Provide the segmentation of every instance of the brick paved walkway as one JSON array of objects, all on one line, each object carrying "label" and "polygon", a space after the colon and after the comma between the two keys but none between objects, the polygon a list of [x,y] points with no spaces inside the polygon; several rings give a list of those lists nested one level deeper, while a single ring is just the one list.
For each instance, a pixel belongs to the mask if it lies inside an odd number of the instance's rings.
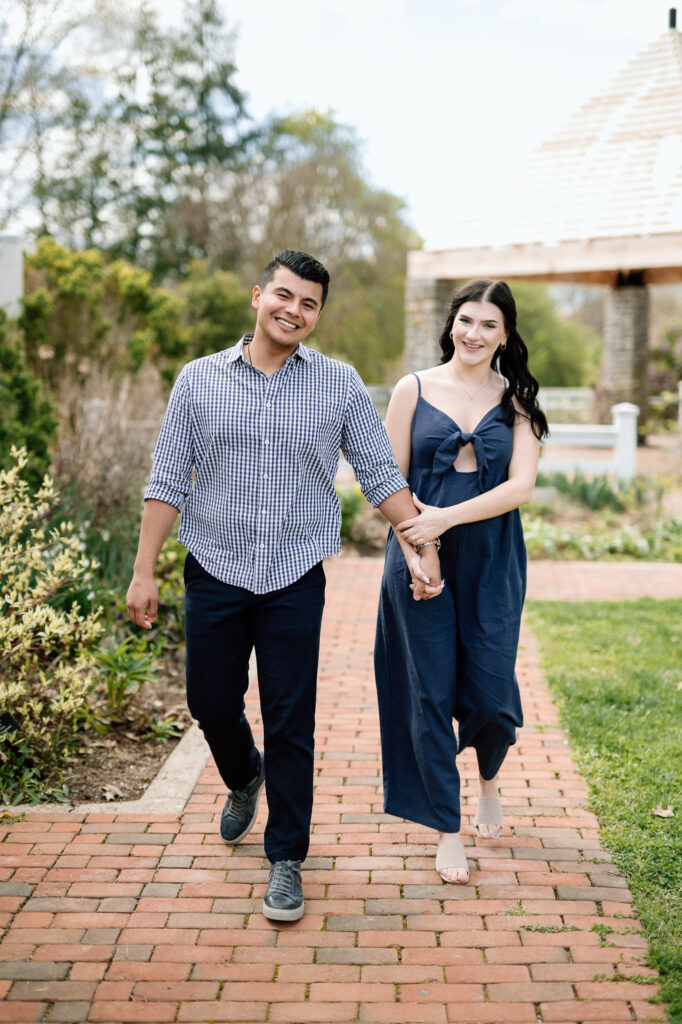
[{"label": "brick paved walkway", "polygon": [[[256,829],[234,851],[221,843],[216,830],[224,793],[212,764],[206,768],[182,815],[31,812],[15,823],[0,823],[0,925],[6,928],[0,947],[0,1021],[124,1021],[335,1022],[443,1023],[622,1022],[664,1020],[663,1010],[647,1001],[657,989],[626,980],[630,974],[648,974],[638,922],[630,918],[630,894],[599,844],[596,818],[584,808],[585,792],[543,682],[534,637],[525,629],[519,666],[527,722],[504,767],[502,789],[508,823],[498,841],[482,842],[473,833],[475,767],[469,752],[462,758],[465,838],[474,868],[469,887],[441,885],[434,871],[434,836],[425,829],[382,814],[377,713],[370,665],[380,561],[348,559],[330,563],[319,694],[316,791],[311,851],[303,873],[307,915],[295,925],[274,926],[259,914],[267,873],[262,846],[263,806]],[[561,576],[556,564],[533,572],[534,585],[556,586]],[[248,700],[258,730],[254,694]]]}]

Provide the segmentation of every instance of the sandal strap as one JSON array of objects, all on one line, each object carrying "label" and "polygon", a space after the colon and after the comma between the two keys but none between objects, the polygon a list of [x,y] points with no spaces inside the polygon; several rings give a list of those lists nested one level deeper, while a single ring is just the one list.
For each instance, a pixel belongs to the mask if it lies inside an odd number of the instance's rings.
[{"label": "sandal strap", "polygon": [[440,843],[437,850],[436,859],[436,869],[439,873],[445,869],[459,871],[465,871],[468,879],[469,867],[465,850],[460,839],[449,839]]},{"label": "sandal strap", "polygon": [[500,797],[482,796],[479,799],[478,806],[473,825],[477,826],[482,823],[492,825],[496,825],[502,827],[504,823],[503,811]]}]

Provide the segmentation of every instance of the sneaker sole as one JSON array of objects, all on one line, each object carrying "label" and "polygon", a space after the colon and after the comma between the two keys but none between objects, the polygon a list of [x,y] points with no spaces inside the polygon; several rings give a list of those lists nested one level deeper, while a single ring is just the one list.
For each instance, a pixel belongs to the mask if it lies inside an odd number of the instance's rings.
[{"label": "sneaker sole", "polygon": [[226,839],[221,834],[221,838],[225,842],[231,845],[235,845],[242,841],[250,832],[255,824],[257,817],[260,798],[266,780],[263,780],[256,794],[256,801],[252,818],[245,829],[237,837],[230,839]]},{"label": "sneaker sole", "polygon": [[283,921],[295,921],[300,919],[304,913],[304,901],[301,906],[290,910],[268,907],[264,901],[262,911],[263,915],[270,920]]}]

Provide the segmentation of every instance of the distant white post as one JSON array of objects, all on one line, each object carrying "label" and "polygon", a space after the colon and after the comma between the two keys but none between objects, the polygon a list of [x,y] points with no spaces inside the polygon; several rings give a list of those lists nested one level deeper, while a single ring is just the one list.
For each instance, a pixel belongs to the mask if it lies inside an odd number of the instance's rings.
[{"label": "distant white post", "polygon": [[614,405],[611,410],[616,434],[615,457],[616,478],[630,482],[634,477],[636,469],[637,430],[639,407],[633,403],[625,402]]},{"label": "distant white post", "polygon": [[23,295],[23,251],[25,243],[24,239],[18,236],[0,235],[0,308],[4,308],[10,316],[17,316],[20,311],[20,301]]},{"label": "distant white post", "polygon": [[682,434],[682,380],[678,382],[678,427],[681,436]]}]

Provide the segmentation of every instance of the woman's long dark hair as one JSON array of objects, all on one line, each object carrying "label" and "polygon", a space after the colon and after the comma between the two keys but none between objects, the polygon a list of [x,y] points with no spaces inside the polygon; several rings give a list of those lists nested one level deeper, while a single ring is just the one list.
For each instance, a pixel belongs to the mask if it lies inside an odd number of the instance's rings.
[{"label": "woman's long dark hair", "polygon": [[487,279],[475,279],[458,290],[451,301],[448,317],[439,341],[443,355],[440,363],[448,363],[454,356],[454,344],[451,334],[455,318],[460,307],[467,302],[490,302],[500,309],[508,335],[505,348],[499,345],[491,361],[491,367],[497,370],[509,383],[501,400],[508,424],[512,426],[518,412],[514,405],[514,397],[530,421],[533,432],[540,441],[549,434],[547,420],[537,401],[538,383],[528,369],[528,350],[516,327],[517,317],[516,305],[510,288],[505,281]]}]

